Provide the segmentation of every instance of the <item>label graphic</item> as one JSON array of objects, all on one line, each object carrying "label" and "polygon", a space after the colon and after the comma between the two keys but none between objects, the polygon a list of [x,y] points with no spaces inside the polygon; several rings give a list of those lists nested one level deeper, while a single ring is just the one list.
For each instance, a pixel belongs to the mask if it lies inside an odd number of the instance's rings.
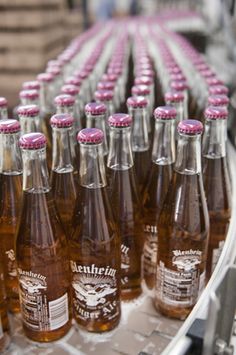
[{"label": "label graphic", "polygon": [[11,249],[5,252],[5,253],[7,256],[7,265],[8,275],[11,277],[17,277],[17,270],[16,265],[15,254],[13,249]]},{"label": "label graphic", "polygon": [[158,241],[157,236],[157,226],[147,225],[145,225],[144,230],[145,234],[146,233],[143,251],[143,266],[144,274],[149,275],[155,275],[157,258],[157,245]]},{"label": "label graphic", "polygon": [[73,302],[77,312],[77,316],[84,320],[91,318],[101,318],[99,317],[110,319],[114,318],[118,313],[117,302],[116,300],[118,296],[117,294],[118,290],[117,289],[116,270],[108,266],[104,267],[97,267],[94,263],[90,266],[85,266],[77,265],[75,261],[70,261],[71,269],[73,273],[72,283],[73,291]]},{"label": "label graphic", "polygon": [[201,262],[202,252],[198,250],[194,250],[190,249],[185,251],[175,250],[173,251],[172,264],[177,270],[167,268],[164,263],[160,261],[157,267],[157,297],[163,302],[175,306],[179,306],[186,307],[193,306],[196,302],[198,298],[202,285],[202,280],[204,276],[200,274],[200,270],[198,266]]},{"label": "label graphic", "polygon": [[34,330],[43,331],[54,330],[59,328],[68,322],[69,318],[68,305],[68,296],[66,292],[62,297],[55,300],[48,302],[47,295],[47,284],[46,277],[40,274],[34,273],[30,271],[25,271],[18,267],[20,290],[20,299],[22,315],[24,323],[30,328]]}]

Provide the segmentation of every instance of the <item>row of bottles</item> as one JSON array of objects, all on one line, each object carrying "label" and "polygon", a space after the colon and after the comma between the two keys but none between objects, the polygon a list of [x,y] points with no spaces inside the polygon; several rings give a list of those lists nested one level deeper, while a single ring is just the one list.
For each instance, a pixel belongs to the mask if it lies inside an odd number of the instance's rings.
[{"label": "row of bottles", "polygon": [[[1,211],[0,219],[1,253],[9,310],[14,313],[21,311],[25,335],[36,341],[54,341],[70,330],[72,313],[78,324],[89,331],[101,332],[113,329],[119,322],[121,314],[121,301],[133,300],[143,292],[142,279],[153,292],[154,305],[166,316],[183,319],[188,315],[215,267],[223,247],[231,214],[230,185],[226,155],[227,96],[221,97],[227,90],[215,79],[217,96],[207,98],[210,105],[204,112],[200,104],[195,102],[191,86],[166,43],[158,36],[154,36],[153,43],[146,43],[139,32],[130,39],[127,31],[119,31],[115,45],[111,35],[119,27],[114,24],[100,36],[99,45],[85,61],[76,66],[76,58],[82,42],[73,45],[73,56],[69,49],[55,62],[48,63],[47,72],[39,75],[36,81],[24,83],[21,95],[21,105],[14,111],[18,120],[7,119],[6,100],[0,99],[0,149]],[[190,111],[199,112],[202,123],[198,120],[186,120]],[[105,46],[113,46],[113,56],[107,55]],[[167,106],[158,106],[153,113],[154,102],[162,102]],[[156,48],[162,61],[155,58]],[[130,40],[135,44],[130,52]]]}]

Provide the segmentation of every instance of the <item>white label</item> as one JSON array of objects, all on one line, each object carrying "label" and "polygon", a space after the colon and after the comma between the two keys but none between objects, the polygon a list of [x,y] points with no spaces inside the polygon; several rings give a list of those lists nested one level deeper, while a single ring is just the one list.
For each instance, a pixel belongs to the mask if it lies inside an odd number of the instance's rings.
[{"label": "white label", "polygon": [[55,300],[48,303],[49,308],[49,312],[50,330],[54,330],[59,328],[61,327],[68,322],[69,318],[68,305],[68,296],[66,292],[63,296]]},{"label": "white label", "polygon": [[94,264],[87,266],[78,265],[77,263],[71,260],[70,262],[71,268],[73,274],[72,279],[73,299],[73,303],[76,314],[77,317],[83,320],[94,319],[106,319],[110,320],[116,317],[119,313],[118,293],[117,276],[116,277],[117,270],[109,266],[99,267]]},{"label": "white label", "polygon": [[218,248],[213,249],[212,252],[212,268],[211,272],[213,272],[219,259],[223,249],[225,241],[224,240],[219,242]]},{"label": "white label", "polygon": [[144,245],[143,250],[143,265],[144,277],[147,276],[155,276],[157,259],[157,249],[158,245],[157,228],[156,226],[149,225],[145,225],[144,232],[146,233]]},{"label": "white label", "polygon": [[201,258],[202,252],[193,249],[185,251],[175,250],[173,252],[172,264],[177,270],[172,269],[165,267],[165,265],[161,260],[157,268],[157,298],[163,302],[170,305],[177,306],[185,307],[189,307],[193,306],[196,302],[198,298],[201,285],[200,279],[203,279],[200,274],[200,269],[196,266],[201,263]]},{"label": "white label", "polygon": [[7,271],[9,276],[12,277],[17,277],[17,272],[16,263],[15,254],[13,249],[11,249],[5,252],[5,253],[7,257]]}]

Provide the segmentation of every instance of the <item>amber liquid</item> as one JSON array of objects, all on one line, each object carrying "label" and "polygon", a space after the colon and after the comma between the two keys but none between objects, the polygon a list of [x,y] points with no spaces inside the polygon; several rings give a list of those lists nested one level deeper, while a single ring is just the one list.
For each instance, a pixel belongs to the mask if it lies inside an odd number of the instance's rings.
[{"label": "amber liquid", "polygon": [[[70,296],[70,279],[68,255],[68,249],[65,234],[58,216],[52,196],[51,192],[41,193],[31,193],[23,191],[23,205],[16,243],[16,254],[21,293],[21,308],[23,323],[23,328],[26,336],[35,341],[44,342],[54,341],[60,338],[70,329],[71,325]],[[39,320],[40,316],[40,312],[36,311],[37,306],[35,303],[28,303],[27,307],[22,301],[22,295],[25,291],[21,282],[21,269],[28,276],[30,272],[45,277],[46,284],[35,278],[26,277],[23,281],[31,286],[28,290],[27,298],[30,300],[33,297],[38,295],[38,290],[32,290],[39,281],[41,289],[39,289],[42,298],[39,302],[47,303],[41,311],[50,315],[49,302],[57,300],[67,293],[68,298],[69,310],[68,321],[62,326],[56,329],[51,330],[51,324],[46,330],[39,327],[49,322],[46,318]],[[57,310],[53,317],[55,322],[61,310]]]},{"label": "amber liquid", "polygon": [[121,296],[122,300],[130,300],[139,296],[142,292],[141,285],[141,258],[144,238],[143,227],[143,217],[141,205],[136,184],[134,167],[126,170],[114,170],[108,167],[108,175],[110,199],[115,218],[116,219],[121,237]]},{"label": "amber liquid", "polygon": [[207,267],[206,271],[207,275],[207,281],[210,277],[219,258],[223,243],[226,237],[230,220],[231,214],[230,182],[226,162],[226,158],[222,157],[217,159],[212,159],[205,157],[203,159],[203,179],[206,196],[210,219],[210,231],[208,248],[207,259]]},{"label": "amber liquid", "polygon": [[73,214],[75,205],[76,197],[77,193],[76,192],[75,177],[73,172],[65,173],[58,173],[52,170],[51,173],[51,180],[52,192],[58,212],[60,216],[62,222],[67,235],[70,235],[71,231],[71,227]]},{"label": "amber liquid", "polygon": [[[158,241],[157,262],[160,272],[157,271],[157,280],[154,303],[158,310],[166,316],[181,319],[185,319],[191,311],[197,300],[200,291],[205,280],[206,255],[209,230],[207,212],[202,181],[198,174],[192,175],[181,174],[174,171],[168,192],[159,218],[158,229]],[[168,277],[170,284],[166,283],[162,288],[164,277]],[[161,269],[163,265],[166,270],[164,276]]]},{"label": "amber liquid", "polygon": [[0,352],[3,352],[8,346],[10,342],[10,338],[9,333],[10,329],[9,324],[7,312],[7,301],[5,289],[4,284],[4,277],[2,268],[0,266]]},{"label": "amber liquid", "polygon": [[143,251],[143,277],[145,281],[148,288],[153,289],[155,285],[156,266],[157,258],[157,248],[158,242],[157,229],[157,225],[161,209],[163,205],[168,189],[170,181],[172,177],[173,168],[173,164],[165,165],[161,165],[152,163],[150,172],[146,186],[144,190],[143,196],[144,216],[144,225],[145,239]]},{"label": "amber liquid", "polygon": [[7,293],[8,308],[11,312],[15,313],[20,311],[18,284],[16,263],[15,258],[15,234],[19,217],[21,205],[22,185],[22,175],[10,175],[0,174],[0,232],[1,260],[3,267],[5,282],[6,293]]},{"label": "amber liquid", "polygon": [[[74,316],[79,325],[91,332],[102,332],[111,330],[118,325],[120,318],[120,239],[108,199],[107,189],[106,187],[95,189],[80,187],[75,210],[72,227],[73,229],[72,234],[69,240],[69,247],[71,264],[76,264],[78,268],[89,267],[93,265],[97,268],[98,272],[94,273],[84,271],[80,273],[71,268],[72,274],[72,297]],[[100,270],[108,268],[116,270],[114,279],[105,277]]]},{"label": "amber liquid", "polygon": [[150,154],[150,150],[145,150],[147,151],[133,152],[135,170],[138,182],[139,187],[139,191],[143,191],[147,178],[147,176],[150,170],[151,161]]}]

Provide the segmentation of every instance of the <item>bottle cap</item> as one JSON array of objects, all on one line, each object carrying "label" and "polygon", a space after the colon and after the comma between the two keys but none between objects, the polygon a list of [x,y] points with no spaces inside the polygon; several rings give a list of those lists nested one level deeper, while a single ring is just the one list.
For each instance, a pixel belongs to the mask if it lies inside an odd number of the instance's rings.
[{"label": "bottle cap", "polygon": [[121,68],[117,68],[116,66],[116,68],[110,67],[107,69],[107,73],[110,74],[120,75],[119,76],[122,74],[122,69]]},{"label": "bottle cap", "polygon": [[82,80],[78,77],[73,76],[68,78],[67,78],[65,82],[65,84],[67,84],[77,86],[81,86],[82,82]]},{"label": "bottle cap", "polygon": [[61,89],[61,91],[63,94],[67,94],[70,95],[75,96],[79,94],[79,87],[71,84],[66,84],[68,85],[63,85]]},{"label": "bottle cap", "polygon": [[11,133],[15,133],[20,131],[20,125],[19,121],[18,121],[14,119],[3,119],[5,120],[0,120],[0,132],[6,134]]},{"label": "bottle cap", "polygon": [[182,92],[180,91],[170,91],[165,94],[165,101],[168,102],[174,103],[183,102],[184,100],[184,96]]},{"label": "bottle cap", "polygon": [[155,72],[153,70],[149,69],[139,69],[136,74],[138,75],[136,76],[145,76],[153,78],[155,77]]},{"label": "bottle cap", "polygon": [[38,116],[40,111],[38,106],[36,105],[26,105],[18,107],[17,112],[18,116],[33,117],[34,117]]},{"label": "bottle cap", "polygon": [[22,99],[26,99],[35,100],[39,98],[39,94],[37,90],[22,90],[21,92],[20,90],[19,97]]},{"label": "bottle cap", "polygon": [[77,71],[75,72],[75,76],[83,80],[84,80],[90,75],[90,71],[83,69],[84,70]]},{"label": "bottle cap", "polygon": [[210,69],[206,69],[204,70],[200,70],[200,74],[203,78],[208,79],[206,78],[211,78],[215,76],[215,73]]},{"label": "bottle cap", "polygon": [[134,84],[137,85],[145,85],[149,86],[153,84],[153,79],[152,77],[144,76],[138,76],[140,77],[136,77],[134,81]]},{"label": "bottle cap", "polygon": [[203,131],[203,126],[201,122],[198,120],[190,119],[188,120],[184,120],[180,122],[179,121],[178,127],[177,129],[179,133],[182,133],[188,135],[194,135],[201,134]]},{"label": "bottle cap", "polygon": [[37,75],[37,80],[40,82],[44,82],[49,83],[53,81],[53,75],[49,73],[41,73]]},{"label": "bottle cap", "polygon": [[229,98],[225,95],[212,95],[208,97],[208,104],[211,106],[225,106],[229,104]]},{"label": "bottle cap", "polygon": [[129,97],[127,100],[127,106],[133,108],[142,108],[147,107],[148,103],[147,99],[145,97],[141,96],[132,96],[134,97]]},{"label": "bottle cap", "polygon": [[210,77],[206,79],[206,82],[209,87],[211,86],[220,85],[224,85],[223,81],[217,77]]},{"label": "bottle cap", "polygon": [[171,81],[186,81],[186,77],[181,73],[176,73],[178,74],[173,73],[171,74],[170,75]]},{"label": "bottle cap", "polygon": [[170,120],[175,119],[177,115],[177,112],[175,108],[171,106],[158,106],[154,111],[154,115],[155,119],[159,119]]},{"label": "bottle cap", "polygon": [[50,122],[51,126],[53,127],[62,128],[71,127],[73,124],[74,120],[72,116],[66,113],[62,113],[64,114],[56,114],[51,117]]},{"label": "bottle cap", "polygon": [[5,97],[0,97],[0,108],[2,108],[7,107],[8,103]]},{"label": "bottle cap", "polygon": [[182,74],[182,70],[177,66],[176,66],[172,68],[168,68],[169,75],[170,74]]},{"label": "bottle cap", "polygon": [[228,116],[228,110],[226,109],[227,108],[219,107],[210,106],[206,108],[204,112],[204,117],[207,119],[215,120],[218,119],[226,119]]},{"label": "bottle cap", "polygon": [[95,128],[85,128],[78,132],[77,136],[77,140],[79,143],[88,144],[99,144],[103,142],[104,136],[102,130]]},{"label": "bottle cap", "polygon": [[137,85],[133,86],[131,90],[132,94],[133,95],[142,96],[149,95],[150,93],[150,88],[146,85]]},{"label": "bottle cap", "polygon": [[46,145],[46,138],[43,133],[35,132],[33,133],[24,134],[24,135],[20,137],[19,142],[21,148],[24,149],[34,150],[44,148]]},{"label": "bottle cap", "polygon": [[114,96],[114,92],[110,90],[98,90],[96,91],[95,92],[95,99],[101,101],[110,101],[112,100]]},{"label": "bottle cap", "polygon": [[73,106],[75,102],[75,100],[73,96],[66,94],[63,94],[56,96],[54,100],[55,105],[60,107]]},{"label": "bottle cap", "polygon": [[188,89],[188,85],[186,81],[172,81],[171,84],[171,88],[175,90],[176,91],[183,91],[187,89]]},{"label": "bottle cap", "polygon": [[107,81],[116,82],[119,77],[117,74],[103,74],[102,77],[102,81]]},{"label": "bottle cap", "polygon": [[115,86],[115,82],[109,81],[100,81],[97,86],[98,89],[101,90],[114,90]]},{"label": "bottle cap", "polygon": [[105,104],[101,103],[93,102],[86,104],[85,108],[85,112],[86,114],[97,115],[101,115],[105,114],[107,109],[106,108]]},{"label": "bottle cap", "polygon": [[52,74],[53,77],[59,76],[61,74],[61,70],[60,67],[56,66],[49,66],[46,70],[46,72]]},{"label": "bottle cap", "polygon": [[132,123],[132,117],[130,115],[123,113],[117,113],[112,115],[108,118],[108,122],[109,126],[116,127],[130,127]]},{"label": "bottle cap", "polygon": [[229,90],[226,86],[222,85],[215,85],[217,86],[213,86],[209,87],[209,94],[212,95],[228,95],[229,91]]},{"label": "bottle cap", "polygon": [[23,91],[24,90],[38,90],[40,89],[40,85],[38,81],[34,80],[36,81],[27,81],[22,84]]}]

